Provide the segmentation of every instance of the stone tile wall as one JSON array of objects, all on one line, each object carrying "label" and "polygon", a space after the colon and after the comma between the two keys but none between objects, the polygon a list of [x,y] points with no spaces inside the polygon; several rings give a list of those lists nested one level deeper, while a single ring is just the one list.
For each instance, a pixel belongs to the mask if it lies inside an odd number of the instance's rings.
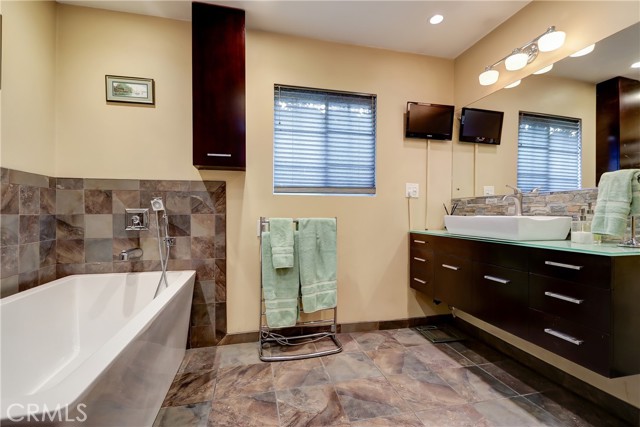
[{"label": "stone tile wall", "polygon": [[[0,290],[2,297],[72,274],[147,271],[160,269],[158,242],[156,236],[155,214],[150,210],[150,231],[125,231],[125,208],[150,208],[150,199],[158,196],[163,198],[169,219],[169,235],[176,238],[176,245],[171,250],[168,266],[170,270],[196,270],[196,281],[193,298],[189,340],[189,347],[216,345],[226,335],[226,191],[224,182],[204,181],[121,180],[76,178],[55,178],[2,168],[0,203],[1,255]],[[120,250],[141,247],[144,253],[141,259],[126,261],[119,260]]]},{"label": "stone tile wall", "polygon": [[[594,210],[597,199],[597,188],[570,191],[543,193],[533,195],[524,195],[523,200],[523,215],[538,215],[571,216],[577,218],[581,208],[587,207],[590,202]],[[514,204],[513,200],[502,201],[503,194],[498,196],[490,196],[467,198],[456,198],[451,200],[452,205],[459,203],[454,214],[458,215],[512,215],[514,211]]]}]

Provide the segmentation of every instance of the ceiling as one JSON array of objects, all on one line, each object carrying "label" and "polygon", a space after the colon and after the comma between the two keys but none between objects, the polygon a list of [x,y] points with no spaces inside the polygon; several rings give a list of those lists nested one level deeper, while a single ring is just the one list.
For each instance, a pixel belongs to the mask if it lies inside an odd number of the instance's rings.
[{"label": "ceiling", "polygon": [[[209,3],[239,8],[246,11],[246,25],[248,29],[272,32],[356,45],[365,46],[453,59],[458,56],[529,3],[530,0],[405,1],[355,0],[346,1],[328,0],[317,1],[287,0],[259,0],[247,1],[238,0],[234,1],[205,1]],[[61,3],[182,20],[191,21],[191,2],[187,0],[134,0],[126,1],[110,0],[57,0]],[[445,20],[440,24],[434,26],[428,23],[429,18],[436,13],[443,15]]]}]

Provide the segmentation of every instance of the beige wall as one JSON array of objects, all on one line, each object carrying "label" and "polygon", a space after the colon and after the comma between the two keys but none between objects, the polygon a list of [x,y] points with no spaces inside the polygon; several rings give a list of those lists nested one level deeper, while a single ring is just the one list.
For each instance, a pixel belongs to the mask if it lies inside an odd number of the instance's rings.
[{"label": "beige wall", "polygon": [[[67,6],[59,6],[58,74],[58,123],[56,161],[56,176],[115,178],[183,179],[222,179],[227,181],[228,208],[227,233],[228,329],[231,333],[257,330],[260,292],[256,220],[262,216],[337,216],[339,227],[339,322],[349,322],[417,317],[435,313],[435,308],[407,288],[407,229],[425,227],[425,200],[438,207],[450,194],[437,191],[440,187],[427,188],[427,170],[432,179],[450,175],[450,143],[433,143],[428,149],[426,141],[403,141],[403,115],[407,100],[452,103],[453,61],[253,32],[247,33],[247,173],[205,171],[200,174],[191,164],[190,29],[188,23]],[[378,94],[377,161],[377,193],[375,197],[311,196],[273,196],[272,185],[273,83],[279,83]],[[157,103],[155,108],[105,104],[104,96],[105,73],[155,78]],[[404,196],[404,182],[421,183],[421,198],[411,201],[412,225],[408,221],[408,203]],[[79,99],[68,87],[84,87],[84,95]]]},{"label": "beige wall", "polygon": [[515,88],[498,91],[469,106],[504,111],[501,145],[496,146],[453,142],[453,197],[469,197],[483,195],[483,186],[490,185],[495,187],[496,194],[507,194],[510,190],[504,187],[508,184],[514,186],[517,181],[518,130],[519,112],[522,111],[578,118],[582,119],[582,188],[595,188],[595,85],[577,81],[543,75],[526,78]]},{"label": "beige wall", "polygon": [[3,23],[2,70],[2,125],[0,137],[0,162],[4,167],[51,175],[55,172],[53,161],[55,150],[55,69],[56,62],[55,45],[56,36],[55,3],[51,1],[22,2],[4,0],[2,4]]}]

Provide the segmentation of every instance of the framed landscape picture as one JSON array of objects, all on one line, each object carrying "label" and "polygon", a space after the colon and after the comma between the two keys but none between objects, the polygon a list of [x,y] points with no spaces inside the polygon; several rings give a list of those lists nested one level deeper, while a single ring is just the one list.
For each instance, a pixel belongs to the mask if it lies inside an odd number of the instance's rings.
[{"label": "framed landscape picture", "polygon": [[105,75],[106,87],[106,102],[112,102],[135,103],[142,104],[155,105],[154,79],[143,78]]}]

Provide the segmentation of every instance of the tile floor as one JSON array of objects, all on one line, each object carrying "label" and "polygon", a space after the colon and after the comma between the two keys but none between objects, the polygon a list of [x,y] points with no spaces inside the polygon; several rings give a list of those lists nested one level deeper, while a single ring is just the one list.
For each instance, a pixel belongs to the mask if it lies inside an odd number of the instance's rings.
[{"label": "tile floor", "polygon": [[[339,334],[344,350],[340,354],[296,361],[264,363],[258,359],[257,342],[189,350],[157,416],[153,427],[210,426],[250,427],[255,426],[347,426],[358,427],[391,426],[395,427],[412,426],[448,427],[463,426],[494,426],[517,427],[539,426],[598,427],[627,425],[620,420],[484,345],[472,340],[443,344],[433,344],[411,329],[392,330]],[[303,352],[333,344],[328,340],[294,348],[293,352]]]}]

